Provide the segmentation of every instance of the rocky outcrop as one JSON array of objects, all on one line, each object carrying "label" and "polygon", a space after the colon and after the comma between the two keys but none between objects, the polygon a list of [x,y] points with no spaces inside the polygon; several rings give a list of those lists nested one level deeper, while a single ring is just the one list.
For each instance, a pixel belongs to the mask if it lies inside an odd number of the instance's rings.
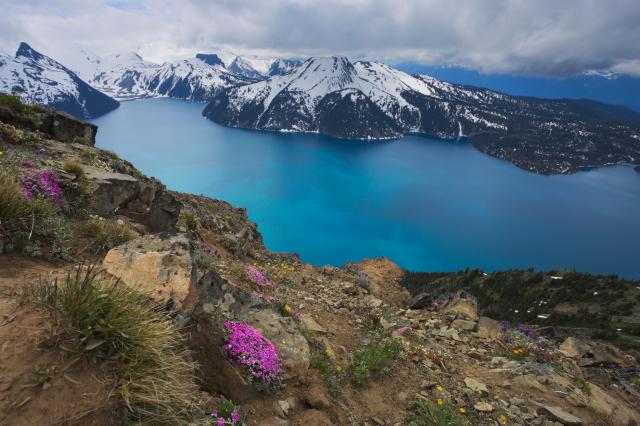
[{"label": "rocky outcrop", "polygon": [[97,126],[77,119],[67,113],[34,107],[34,111],[29,114],[23,114],[5,106],[0,106],[0,121],[20,127],[24,127],[34,131],[41,132],[56,140],[69,143],[78,142],[87,145],[94,146],[97,132]]},{"label": "rocky outcrop", "polygon": [[304,374],[309,367],[310,361],[310,351],[309,344],[296,327],[292,318],[285,318],[278,314],[264,300],[230,284],[215,271],[210,271],[199,280],[197,287],[197,305],[193,315],[193,321],[196,332],[194,339],[197,345],[194,349],[196,358],[201,358],[203,380],[211,389],[225,394],[238,401],[243,401],[255,395],[255,391],[227,360],[222,351],[224,341],[224,318],[234,321],[244,322],[252,326],[273,343],[285,369],[284,378],[290,379]]},{"label": "rocky outcrop", "polygon": [[91,201],[90,209],[92,213],[105,217],[110,217],[116,214],[125,215],[147,226],[151,232],[170,231],[174,229],[179,217],[181,205],[174,195],[168,191],[162,184],[152,179],[138,178],[126,174],[111,172],[91,166],[84,166],[85,174],[93,184],[95,189]]},{"label": "rocky outcrop", "polygon": [[154,300],[171,310],[180,311],[193,306],[193,298],[188,297],[195,292],[195,274],[194,265],[190,251],[188,238],[183,234],[159,234],[140,237],[109,251],[104,258],[102,265],[105,271],[127,284],[150,296]]}]

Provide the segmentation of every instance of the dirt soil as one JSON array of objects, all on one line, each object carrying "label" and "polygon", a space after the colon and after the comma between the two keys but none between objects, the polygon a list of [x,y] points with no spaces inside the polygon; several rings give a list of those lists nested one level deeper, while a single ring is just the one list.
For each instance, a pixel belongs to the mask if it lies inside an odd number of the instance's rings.
[{"label": "dirt soil", "polygon": [[0,259],[0,424],[20,426],[45,425],[115,425],[114,407],[109,397],[114,388],[111,374],[97,366],[93,366],[82,360],[75,361],[67,357],[65,353],[53,347],[53,340],[51,332],[51,320],[47,313],[25,304],[20,304],[19,292],[26,286],[45,278],[64,277],[66,265],[22,256],[2,255]]}]

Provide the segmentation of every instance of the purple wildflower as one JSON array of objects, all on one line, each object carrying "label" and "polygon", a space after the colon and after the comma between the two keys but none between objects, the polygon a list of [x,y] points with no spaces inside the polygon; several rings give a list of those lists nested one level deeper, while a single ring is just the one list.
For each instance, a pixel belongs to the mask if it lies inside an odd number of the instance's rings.
[{"label": "purple wildflower", "polygon": [[282,380],[282,375],[283,371],[275,348],[271,342],[248,324],[238,322],[232,323],[227,321],[223,324],[229,333],[226,344],[224,346],[228,356],[228,359],[242,367],[250,378],[267,383],[278,382]]},{"label": "purple wildflower", "polygon": [[224,426],[225,422],[224,418],[220,417],[221,418],[218,418],[216,425],[219,426]]},{"label": "purple wildflower", "polygon": [[231,412],[230,416],[231,424],[234,425],[239,421],[239,415],[237,409],[235,409]]},{"label": "purple wildflower", "polygon": [[46,152],[47,152],[45,148],[41,148],[37,150],[36,154],[41,156],[46,154]]},{"label": "purple wildflower", "polygon": [[52,170],[43,170],[27,169],[20,175],[19,179],[24,197],[28,199],[34,196],[40,196],[46,199],[51,199],[58,208],[61,205],[62,201],[61,197],[62,195],[58,180]]},{"label": "purple wildflower", "polygon": [[504,322],[500,324],[500,328],[501,332],[505,333],[507,332],[509,328],[509,324],[506,322]]},{"label": "purple wildflower", "polygon": [[217,417],[217,412],[214,408],[214,410],[212,410],[211,415],[211,417]]},{"label": "purple wildflower", "polygon": [[249,265],[246,270],[247,278],[250,281],[259,286],[274,286],[274,283],[266,278],[259,269],[253,266]]},{"label": "purple wildflower", "polygon": [[409,330],[409,327],[404,326],[406,327],[401,327],[397,329],[397,333],[401,335],[405,333]]}]

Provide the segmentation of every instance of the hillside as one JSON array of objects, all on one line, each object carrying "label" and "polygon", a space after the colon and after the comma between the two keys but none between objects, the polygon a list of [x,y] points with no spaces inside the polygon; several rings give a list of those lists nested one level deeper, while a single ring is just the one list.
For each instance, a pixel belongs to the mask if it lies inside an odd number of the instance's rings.
[{"label": "hillside", "polygon": [[[550,316],[544,324],[531,316],[514,315],[513,308],[527,307],[543,293],[553,306],[573,300],[579,312],[584,303],[599,314],[593,327],[616,326],[618,315],[629,321],[621,291],[631,300],[636,297],[638,283],[571,272],[508,271],[485,275],[479,271],[463,271],[454,274],[408,273],[387,259],[365,260],[347,265],[318,267],[301,262],[297,255],[270,252],[244,209],[206,197],[174,192],[112,153],[94,147],[96,127],[47,109],[28,107],[11,97],[1,96],[0,109],[0,424],[106,424],[389,425],[553,425],[628,425],[640,423],[637,352],[574,329],[565,318]],[[638,338],[638,328],[624,326],[625,335]],[[412,294],[430,293],[412,305]],[[581,317],[577,327],[590,326]],[[592,299],[597,290],[604,297]]]}]

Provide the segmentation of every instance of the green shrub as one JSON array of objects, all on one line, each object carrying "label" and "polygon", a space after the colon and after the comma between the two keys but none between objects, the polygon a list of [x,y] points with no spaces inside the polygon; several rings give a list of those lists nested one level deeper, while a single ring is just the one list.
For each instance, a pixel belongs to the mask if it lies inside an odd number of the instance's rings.
[{"label": "green shrub", "polygon": [[11,95],[3,93],[0,93],[0,105],[7,106],[15,111],[22,113],[27,113],[31,111],[31,107],[23,103],[19,97],[15,95]]},{"label": "green shrub", "polygon": [[96,273],[92,268],[78,267],[75,273],[70,273],[62,283],[46,281],[30,288],[25,297],[45,308],[54,320],[54,331],[61,349],[75,355],[85,356],[97,362],[104,361],[114,366],[117,379],[117,388],[120,399],[128,409],[131,417],[142,424],[187,424],[197,410],[198,389],[193,376],[196,366],[190,360],[190,354],[179,332],[164,311],[146,296],[128,286]]},{"label": "green shrub", "polygon": [[125,225],[119,223],[115,220],[111,219],[107,220],[91,219],[77,225],[75,231],[75,236],[87,238],[91,240],[89,247],[96,253],[104,252],[133,239],[136,235],[132,230]]},{"label": "green shrub", "polygon": [[187,230],[192,231],[192,232],[196,230],[198,225],[198,221],[196,215],[193,213],[189,211],[183,211],[182,214],[182,218],[184,225],[185,226]]},{"label": "green shrub", "polygon": [[386,338],[378,342],[368,345],[357,351],[353,355],[353,359],[348,368],[348,371],[354,384],[359,385],[363,385],[370,376],[388,372],[403,350],[403,346],[400,339]]},{"label": "green shrub", "polygon": [[423,398],[418,398],[411,403],[411,408],[414,413],[407,421],[407,426],[470,426],[476,424],[469,419],[450,401],[446,401],[440,400],[441,405]]}]

